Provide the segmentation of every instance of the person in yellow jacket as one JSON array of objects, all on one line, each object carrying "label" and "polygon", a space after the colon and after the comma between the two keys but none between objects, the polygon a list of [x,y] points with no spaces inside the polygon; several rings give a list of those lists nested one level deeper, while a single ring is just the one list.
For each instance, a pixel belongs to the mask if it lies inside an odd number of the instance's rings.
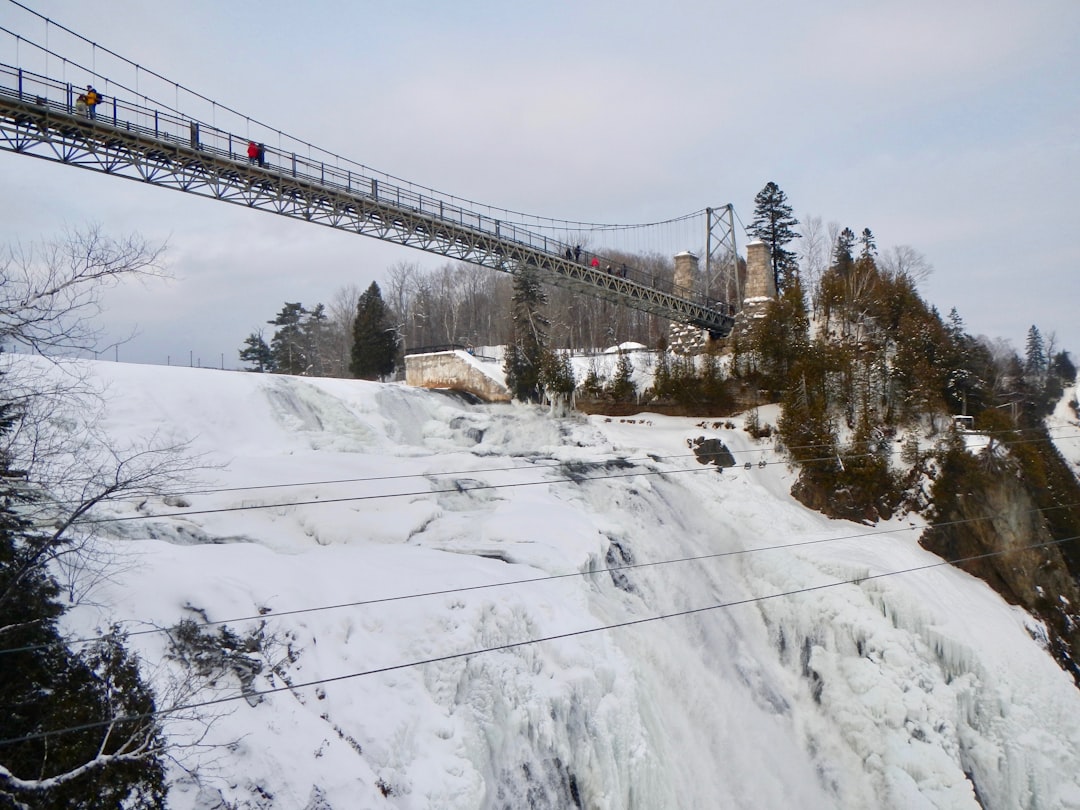
[{"label": "person in yellow jacket", "polygon": [[86,101],[89,119],[96,119],[96,105],[101,101],[101,96],[92,85],[87,85],[86,91]]}]

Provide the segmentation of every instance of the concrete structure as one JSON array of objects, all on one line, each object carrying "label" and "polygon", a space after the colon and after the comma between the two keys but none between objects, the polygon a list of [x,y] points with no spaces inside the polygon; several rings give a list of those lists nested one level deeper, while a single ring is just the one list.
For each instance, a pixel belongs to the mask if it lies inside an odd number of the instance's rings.
[{"label": "concrete structure", "polygon": [[771,254],[766,243],[759,241],[747,243],[747,275],[744,300],[741,309],[735,317],[735,325],[728,340],[742,339],[747,336],[753,322],[763,317],[769,305],[777,296],[777,292],[771,262]]},{"label": "concrete structure", "polygon": [[695,288],[699,270],[699,258],[688,250],[674,256],[674,275],[673,279],[675,287],[690,290]]},{"label": "concrete structure", "polygon": [[759,298],[777,298],[777,291],[774,276],[771,265],[771,258],[769,248],[764,242],[755,241],[747,244],[747,277],[744,302]]},{"label": "concrete structure", "polygon": [[[668,344],[671,350],[678,354],[696,354],[702,350],[708,339],[708,332],[696,326],[672,321],[668,330]],[[673,282],[676,288],[690,290],[696,288],[699,274],[699,257],[689,251],[685,251],[674,256],[674,271]]]},{"label": "concrete structure", "polygon": [[405,377],[407,385],[435,389],[445,389],[469,393],[486,402],[510,402],[511,396],[505,384],[501,365],[498,361],[478,359],[465,351],[455,350],[423,354],[405,356]]}]

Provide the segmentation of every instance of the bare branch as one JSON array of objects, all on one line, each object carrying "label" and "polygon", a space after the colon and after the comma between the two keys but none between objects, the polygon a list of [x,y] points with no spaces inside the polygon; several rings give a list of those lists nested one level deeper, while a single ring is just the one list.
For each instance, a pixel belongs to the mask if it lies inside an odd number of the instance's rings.
[{"label": "bare branch", "polygon": [[61,239],[35,246],[15,245],[0,255],[0,342],[21,344],[40,353],[63,353],[94,350],[101,331],[92,321],[101,313],[101,292],[128,277],[148,278],[165,276],[162,259],[166,246],[154,246],[135,235],[118,240],[104,236],[97,225],[81,231],[68,231]]}]

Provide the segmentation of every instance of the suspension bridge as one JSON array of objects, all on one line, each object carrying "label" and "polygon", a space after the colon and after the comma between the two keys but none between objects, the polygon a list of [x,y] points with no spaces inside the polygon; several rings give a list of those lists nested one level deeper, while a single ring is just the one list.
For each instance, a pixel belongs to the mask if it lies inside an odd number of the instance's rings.
[{"label": "suspension bridge", "polygon": [[[89,116],[78,102],[84,84],[0,61],[0,149],[335,228],[512,274],[533,267],[543,281],[707,330],[715,338],[731,333],[735,308],[740,302],[733,207],[705,208],[706,284],[685,287],[621,258],[614,259],[565,239],[573,223],[537,218],[526,226],[526,215],[476,204],[402,180],[300,142],[268,145],[184,112],[93,72],[94,79],[105,88],[102,101]],[[46,49],[46,66],[50,54],[67,71],[75,64]],[[725,281],[710,290],[708,279],[719,276]],[[27,39],[0,27],[0,33],[16,36],[19,45]],[[562,238],[552,230],[562,226]],[[230,110],[214,102],[214,109]]]}]

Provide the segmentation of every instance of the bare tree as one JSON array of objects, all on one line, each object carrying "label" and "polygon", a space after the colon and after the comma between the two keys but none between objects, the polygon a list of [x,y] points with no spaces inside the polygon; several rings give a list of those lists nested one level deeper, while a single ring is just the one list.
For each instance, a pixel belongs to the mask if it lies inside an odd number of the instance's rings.
[{"label": "bare tree", "polygon": [[878,260],[878,264],[887,275],[897,279],[902,275],[910,279],[915,286],[927,279],[934,269],[925,256],[911,246],[905,245],[900,245],[892,248],[884,253]]},{"label": "bare tree", "polygon": [[801,239],[797,246],[797,256],[805,291],[816,310],[820,280],[829,265],[832,244],[821,217],[806,214],[802,217],[800,227]]},{"label": "bare tree", "polygon": [[363,291],[358,284],[352,283],[338,289],[327,308],[328,317],[327,332],[327,354],[326,373],[331,376],[342,377],[349,376],[348,368],[351,361],[352,336],[353,326],[357,313],[357,307]]},{"label": "bare tree", "polygon": [[[39,638],[43,654],[94,685],[64,691],[65,674],[53,689],[36,680],[6,680],[14,698],[53,708],[53,729],[26,728],[18,718],[5,728],[9,744],[0,748],[0,797],[16,806],[36,806],[40,796],[68,795],[90,784],[103,785],[101,772],[128,773],[108,789],[126,791],[132,763],[146,763],[140,789],[154,790],[161,755],[171,746],[156,716],[173,708],[156,704],[139,681],[136,664],[114,632],[83,653],[69,651],[53,622],[60,609],[53,596],[61,586],[70,602],[85,598],[94,585],[115,572],[117,560],[100,535],[112,522],[120,501],[136,507],[148,498],[161,496],[207,465],[188,454],[184,439],[162,433],[122,447],[110,441],[97,422],[104,409],[102,394],[75,361],[57,360],[56,355],[94,350],[100,333],[93,319],[100,311],[102,290],[125,279],[161,276],[162,247],[151,246],[137,236],[114,241],[93,227],[39,247],[11,249],[0,257],[0,342],[21,344],[53,358],[9,357],[0,374],[0,459],[3,463],[4,508],[8,510],[3,583],[0,589],[0,640]],[[66,733],[64,720],[83,724],[76,743],[65,739],[66,760],[58,759],[50,736]],[[29,603],[42,613],[27,613]],[[23,654],[35,656],[33,644]],[[71,654],[58,659],[59,648]]]},{"label": "bare tree", "polygon": [[101,332],[94,320],[101,310],[101,293],[127,278],[164,276],[161,262],[165,246],[150,246],[142,237],[132,236],[117,240],[104,236],[97,225],[84,230],[66,232],[62,238],[35,246],[15,245],[0,254],[0,342],[21,344],[38,352],[59,354],[97,349]]}]

